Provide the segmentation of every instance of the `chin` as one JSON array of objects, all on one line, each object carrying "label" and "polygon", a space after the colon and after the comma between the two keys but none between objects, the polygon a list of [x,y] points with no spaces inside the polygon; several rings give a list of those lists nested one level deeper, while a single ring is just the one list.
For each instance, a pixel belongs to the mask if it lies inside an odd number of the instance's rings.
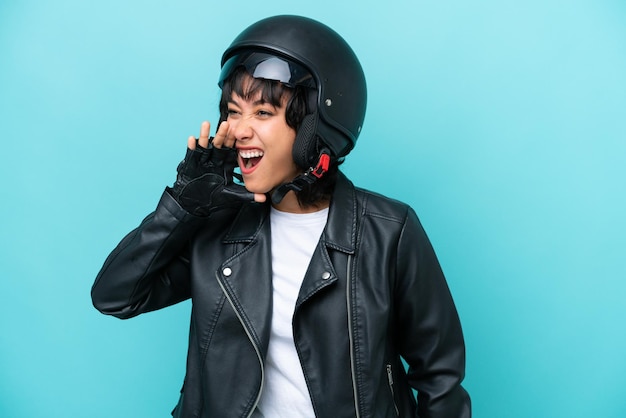
[{"label": "chin", "polygon": [[266,194],[272,191],[275,188],[267,187],[262,187],[261,185],[257,185],[253,183],[248,183],[244,182],[244,186],[249,192],[254,193],[262,194]]},{"label": "chin", "polygon": [[249,192],[261,194],[265,194],[269,193],[273,191],[281,185],[289,182],[293,180],[297,175],[297,173],[287,178],[270,180],[272,179],[264,179],[264,181],[255,181],[251,179],[246,180],[246,178],[244,175],[244,185]]}]

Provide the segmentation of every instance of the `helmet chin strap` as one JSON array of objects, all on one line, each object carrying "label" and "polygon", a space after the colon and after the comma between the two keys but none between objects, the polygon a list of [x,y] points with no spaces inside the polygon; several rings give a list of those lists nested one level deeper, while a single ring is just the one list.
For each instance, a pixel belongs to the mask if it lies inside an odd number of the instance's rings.
[{"label": "helmet chin strap", "polygon": [[288,183],[284,183],[276,188],[271,197],[273,204],[279,204],[287,193],[290,191],[299,192],[306,186],[312,184],[324,175],[328,171],[330,164],[330,150],[324,147],[320,152],[318,159],[317,165],[314,167],[311,166],[305,173],[298,175],[295,179]]}]

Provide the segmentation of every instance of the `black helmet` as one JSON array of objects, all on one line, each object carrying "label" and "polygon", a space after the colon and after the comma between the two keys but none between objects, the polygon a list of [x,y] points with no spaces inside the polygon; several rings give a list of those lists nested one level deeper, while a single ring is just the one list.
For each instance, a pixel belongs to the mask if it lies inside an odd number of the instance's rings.
[{"label": "black helmet", "polygon": [[299,130],[294,147],[294,160],[299,166],[307,167],[315,163],[319,150],[315,150],[317,137],[330,149],[332,157],[337,158],[345,156],[352,150],[361,130],[366,110],[366,83],[362,68],[352,49],[340,35],[326,25],[311,19],[299,16],[284,15],[266,18],[251,25],[235,39],[224,53],[221,61],[222,69],[219,81],[220,89],[225,79],[239,66],[245,66],[254,77],[278,80],[288,85],[302,85],[311,87],[310,108]]}]

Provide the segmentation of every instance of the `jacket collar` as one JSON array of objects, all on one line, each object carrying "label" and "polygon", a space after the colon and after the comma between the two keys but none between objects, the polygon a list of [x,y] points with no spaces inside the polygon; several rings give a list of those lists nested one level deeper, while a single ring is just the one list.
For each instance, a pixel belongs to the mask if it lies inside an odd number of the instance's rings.
[{"label": "jacket collar", "polygon": [[352,254],[355,252],[356,244],[356,223],[357,203],[355,189],[351,181],[340,171],[338,177],[336,185],[330,205],[328,221],[322,237],[328,247],[347,253]]},{"label": "jacket collar", "polygon": [[[357,205],[355,189],[353,185],[342,172],[339,172],[335,189],[330,203],[328,222],[321,238],[328,247],[350,254],[354,253],[356,246],[356,217]],[[224,239],[224,243],[237,243],[252,242],[259,233],[264,222],[269,214],[269,204],[250,203],[243,206]]]}]

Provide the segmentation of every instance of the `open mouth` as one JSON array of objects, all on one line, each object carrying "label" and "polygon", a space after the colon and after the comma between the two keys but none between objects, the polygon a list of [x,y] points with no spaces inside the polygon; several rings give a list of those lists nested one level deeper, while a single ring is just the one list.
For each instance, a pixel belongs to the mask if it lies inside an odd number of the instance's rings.
[{"label": "open mouth", "polygon": [[262,158],[264,154],[261,150],[256,149],[252,150],[239,150],[239,156],[241,160],[242,168],[250,169],[256,166]]}]

